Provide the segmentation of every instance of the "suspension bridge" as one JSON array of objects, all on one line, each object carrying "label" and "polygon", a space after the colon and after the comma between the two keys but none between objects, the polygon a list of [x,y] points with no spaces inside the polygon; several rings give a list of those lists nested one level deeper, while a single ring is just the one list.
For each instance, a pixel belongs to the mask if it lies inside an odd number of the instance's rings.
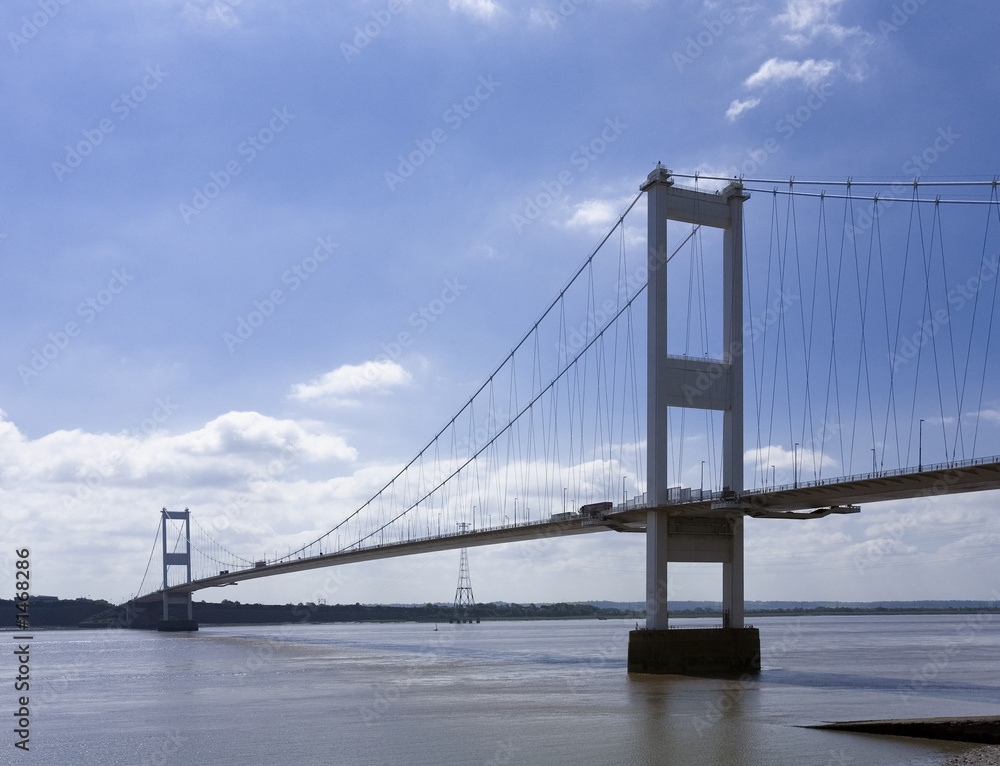
[{"label": "suspension bridge", "polygon": [[[659,164],[554,299],[455,415],[369,499],[353,511],[331,507],[329,526],[270,558],[236,555],[222,538],[229,520],[224,510],[201,523],[188,511],[163,511],[158,532],[163,579],[145,588],[127,604],[132,611],[158,610],[161,629],[195,629],[190,595],[197,590],[292,572],[420,553],[600,532],[646,533],[646,627],[630,633],[629,670],[645,672],[741,671],[760,666],[757,630],[743,626],[743,532],[746,519],[809,520],[859,512],[862,504],[1000,489],[1000,394],[992,384],[1000,372],[994,332],[1000,265],[999,181],[733,179],[673,173]],[[666,572],[671,562],[711,562],[723,564],[723,625],[706,631],[668,631]],[[638,201],[646,196],[645,228]]]}]

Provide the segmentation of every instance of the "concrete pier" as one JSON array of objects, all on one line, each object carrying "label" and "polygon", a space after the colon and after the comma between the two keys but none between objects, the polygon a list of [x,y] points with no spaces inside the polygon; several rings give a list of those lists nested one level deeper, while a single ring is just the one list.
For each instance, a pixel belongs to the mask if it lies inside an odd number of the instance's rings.
[{"label": "concrete pier", "polygon": [[[671,507],[670,408],[722,412],[721,497],[737,497],[743,490],[743,275],[742,206],[748,195],[736,180],[717,195],[675,186],[669,170],[658,164],[641,188],[647,195],[647,239],[649,270],[647,289],[647,398],[646,629],[629,633],[628,672],[675,674],[738,674],[760,671],[760,644],[758,630],[744,627],[744,555],[743,510],[715,503],[690,513],[682,508]],[[722,357],[714,360],[671,355],[668,348],[668,263],[672,257],[668,243],[668,222],[679,222],[722,230],[722,251],[710,262],[722,275]],[[676,562],[722,563],[723,625],[719,628],[668,630],[668,564]]]},{"label": "concrete pier", "polygon": [[760,641],[758,629],[751,627],[705,628],[661,630],[643,629],[630,631],[629,637],[627,670],[632,673],[727,676],[731,675],[754,674],[760,671]]},{"label": "concrete pier", "polygon": [[170,619],[166,620],[160,620],[157,626],[157,631],[162,632],[194,632],[198,630],[198,624],[195,620],[177,619]]}]

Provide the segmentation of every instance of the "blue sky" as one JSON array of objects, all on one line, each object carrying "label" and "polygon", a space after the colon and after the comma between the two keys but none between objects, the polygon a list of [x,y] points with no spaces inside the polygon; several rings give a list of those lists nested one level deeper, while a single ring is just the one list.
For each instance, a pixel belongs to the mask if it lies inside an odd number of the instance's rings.
[{"label": "blue sky", "polygon": [[[121,599],[138,585],[162,506],[210,519],[245,490],[254,498],[239,539],[262,551],[287,547],[285,533],[326,529],[362,502],[445,423],[552,299],[658,160],[676,171],[772,178],[992,178],[1000,165],[995,137],[1000,67],[993,52],[1000,11],[994,2],[575,0],[482,0],[290,2],[259,0],[149,0],[141,3],[17,0],[0,9],[0,112],[3,126],[0,222],[0,410],[0,530],[7,545],[32,547],[36,593]],[[748,599],[989,598],[1000,530],[988,515],[990,496],[969,496],[928,508],[889,504],[864,510],[863,518],[748,530]],[[479,600],[642,599],[642,539],[609,534],[532,548],[477,549],[470,559]],[[322,592],[329,601],[449,601],[457,576],[458,552],[346,568],[331,587],[322,573],[240,585],[241,601],[300,601]],[[713,568],[678,568],[676,598],[717,597],[721,587]],[[302,458],[271,482],[252,480],[290,444]],[[851,563],[878,545],[878,567]]]}]

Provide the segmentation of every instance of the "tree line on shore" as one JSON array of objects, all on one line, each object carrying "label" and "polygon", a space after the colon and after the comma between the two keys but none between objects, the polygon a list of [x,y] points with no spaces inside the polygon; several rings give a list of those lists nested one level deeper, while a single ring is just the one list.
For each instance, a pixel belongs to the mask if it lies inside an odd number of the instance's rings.
[{"label": "tree line on shore", "polygon": [[[444,603],[411,605],[289,603],[283,605],[245,604],[224,599],[221,603],[194,602],[195,620],[202,624],[257,624],[404,621],[446,623],[457,617],[453,605]],[[811,605],[806,603],[784,606],[769,605],[747,606],[746,615],[751,616],[925,614],[998,613],[1000,607],[986,602],[898,602],[840,605]],[[644,619],[645,615],[639,604],[622,604],[618,606],[599,606],[593,603],[567,602],[535,604],[493,602],[477,604],[472,613],[463,613],[463,618],[485,621],[539,619]],[[122,607],[101,599],[40,597],[32,600],[30,607],[30,623],[32,627],[112,627],[126,625]],[[721,618],[721,608],[709,604],[702,606],[670,609],[670,616],[680,618]],[[1,624],[14,625],[15,601],[0,599],[0,611],[8,615]]]}]

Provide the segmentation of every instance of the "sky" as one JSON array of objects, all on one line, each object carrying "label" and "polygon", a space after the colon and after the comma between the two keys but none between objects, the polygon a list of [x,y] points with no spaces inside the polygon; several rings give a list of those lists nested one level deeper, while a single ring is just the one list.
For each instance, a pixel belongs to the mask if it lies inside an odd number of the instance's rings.
[{"label": "sky", "polygon": [[[15,0],[0,8],[0,278],[4,286],[0,309],[0,583],[13,579],[15,549],[30,548],[33,593],[121,600],[139,588],[162,508],[191,510],[206,525],[238,497],[248,497],[242,538],[252,556],[288,546],[307,530],[324,531],[363,503],[452,416],[552,300],[658,161],[678,172],[761,178],[994,178],[1000,165],[996,136],[1000,64],[993,53],[1000,9],[994,2],[818,0],[337,0],[146,0],[142,2]],[[861,516],[804,523],[747,522],[748,600],[1000,598],[1000,531],[992,493],[864,507]],[[644,600],[644,542],[641,535],[604,534],[470,550],[472,585],[479,601]],[[201,596],[263,603],[451,601],[459,571],[457,550],[273,578]],[[720,598],[720,565],[672,567],[670,598]],[[298,458],[263,482],[259,476],[291,449]]]}]

